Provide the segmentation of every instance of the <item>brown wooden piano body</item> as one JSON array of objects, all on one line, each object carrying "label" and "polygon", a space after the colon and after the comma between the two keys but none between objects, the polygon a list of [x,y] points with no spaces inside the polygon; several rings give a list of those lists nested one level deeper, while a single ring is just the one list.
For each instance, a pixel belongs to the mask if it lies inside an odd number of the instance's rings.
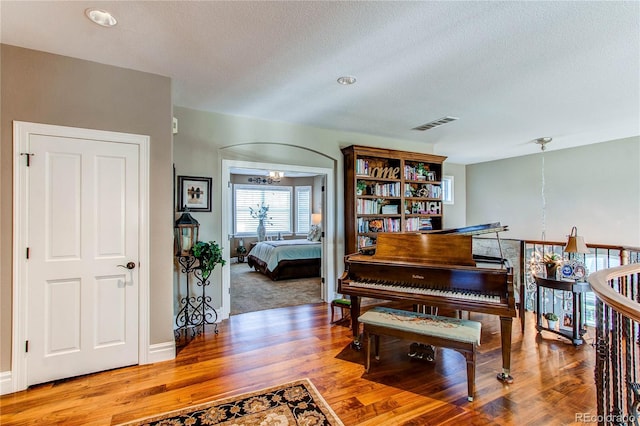
[{"label": "brown wooden piano body", "polygon": [[354,338],[353,347],[360,349],[358,318],[360,314],[360,297],[367,297],[395,301],[403,301],[416,304],[497,315],[501,318],[501,334],[503,370],[498,379],[511,382],[510,365],[512,320],[516,315],[513,278],[513,270],[505,259],[473,256],[472,251],[472,234],[438,233],[382,233],[378,235],[375,254],[367,255],[358,253],[345,256],[345,270],[338,282],[338,292],[351,297],[351,316]]}]

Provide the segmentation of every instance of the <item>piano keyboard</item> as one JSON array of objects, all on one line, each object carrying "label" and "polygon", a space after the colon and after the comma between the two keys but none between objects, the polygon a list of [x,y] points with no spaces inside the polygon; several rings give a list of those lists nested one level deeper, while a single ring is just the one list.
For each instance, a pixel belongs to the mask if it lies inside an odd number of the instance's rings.
[{"label": "piano keyboard", "polygon": [[391,291],[409,294],[417,294],[440,297],[451,299],[468,300],[497,304],[502,304],[500,296],[487,294],[478,293],[462,290],[449,289],[445,290],[425,287],[418,287],[406,285],[394,285],[387,283],[368,282],[358,281],[350,281],[349,286],[354,287]]}]

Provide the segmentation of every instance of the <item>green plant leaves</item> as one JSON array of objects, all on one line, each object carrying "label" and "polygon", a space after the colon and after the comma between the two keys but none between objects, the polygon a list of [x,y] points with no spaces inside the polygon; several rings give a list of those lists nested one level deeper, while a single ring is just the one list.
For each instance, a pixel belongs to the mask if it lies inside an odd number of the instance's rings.
[{"label": "green plant leaves", "polygon": [[216,242],[212,241],[207,242],[197,241],[192,248],[193,255],[199,262],[199,268],[202,272],[202,278],[206,280],[210,275],[217,264],[224,266],[225,262],[222,257],[222,249]]}]

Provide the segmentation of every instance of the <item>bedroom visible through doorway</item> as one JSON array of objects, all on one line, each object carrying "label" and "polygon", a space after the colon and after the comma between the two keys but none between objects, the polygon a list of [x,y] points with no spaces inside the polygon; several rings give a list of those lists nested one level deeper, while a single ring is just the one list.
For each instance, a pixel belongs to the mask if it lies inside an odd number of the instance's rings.
[{"label": "bedroom visible through doorway", "polygon": [[320,277],[303,278],[274,281],[252,268],[245,262],[235,262],[230,263],[231,305],[230,315],[235,315],[250,312],[304,304],[318,303],[322,302]]},{"label": "bedroom visible through doorway", "polygon": [[[273,168],[261,164],[244,162],[240,165],[234,164],[227,168],[229,175],[228,194],[224,197],[227,205],[224,211],[229,212],[229,220],[225,220],[229,237],[229,256],[228,281],[223,280],[223,297],[229,294],[228,315],[237,314],[280,307],[323,302],[327,296],[321,279],[325,266],[325,242],[320,239],[320,233],[309,232],[318,229],[325,231],[325,189],[327,177],[323,169],[308,168],[299,166],[281,166],[275,174]],[[274,250],[304,250],[306,254],[284,254],[285,262],[267,265],[269,258],[250,255],[258,243],[258,219],[250,213],[259,211],[263,207],[268,207],[264,223],[267,232],[261,239],[268,240],[256,248],[264,250],[266,245],[277,246]],[[306,247],[292,247],[299,244]],[[276,179],[269,178],[276,175]]]}]

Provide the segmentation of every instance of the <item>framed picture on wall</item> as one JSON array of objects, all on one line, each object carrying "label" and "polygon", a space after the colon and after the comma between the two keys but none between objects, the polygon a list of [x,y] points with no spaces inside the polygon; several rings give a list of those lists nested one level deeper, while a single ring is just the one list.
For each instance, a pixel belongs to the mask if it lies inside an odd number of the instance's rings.
[{"label": "framed picture on wall", "polygon": [[208,177],[178,176],[178,211],[184,211],[185,207],[194,212],[211,212],[211,194],[212,178]]}]

